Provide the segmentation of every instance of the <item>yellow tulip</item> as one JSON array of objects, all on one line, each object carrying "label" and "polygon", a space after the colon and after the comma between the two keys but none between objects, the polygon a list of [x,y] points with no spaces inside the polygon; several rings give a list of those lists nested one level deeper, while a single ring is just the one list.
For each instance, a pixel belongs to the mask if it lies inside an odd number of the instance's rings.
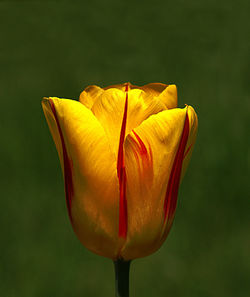
[{"label": "yellow tulip", "polygon": [[151,254],[159,248],[166,238],[171,227],[175,214],[179,184],[187,167],[194,145],[198,123],[196,113],[192,107],[177,108],[177,93],[176,86],[157,83],[152,83],[139,87],[128,83],[101,88],[97,86],[89,86],[80,95],[79,101],[52,97],[43,99],[42,104],[45,115],[58,152],[64,176],[67,206],[70,219],[75,233],[84,246],[95,253],[115,260],[122,259],[126,261]]}]

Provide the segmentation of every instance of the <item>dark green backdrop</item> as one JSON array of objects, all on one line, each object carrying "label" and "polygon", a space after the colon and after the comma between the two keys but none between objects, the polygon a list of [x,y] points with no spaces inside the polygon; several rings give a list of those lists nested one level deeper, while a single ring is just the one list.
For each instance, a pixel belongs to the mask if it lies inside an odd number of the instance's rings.
[{"label": "dark green backdrop", "polygon": [[92,254],[83,247],[74,235],[67,216],[64,194],[63,181],[55,148],[42,112],[40,101],[43,96],[52,96],[76,98],[84,87],[90,84],[106,85],[129,81],[138,85],[150,82],[174,83],[178,85],[180,107],[187,103],[196,109],[199,119],[198,139],[190,166],[179,193],[179,201],[174,226],[166,242],[160,250],[152,256],[134,261],[131,271],[131,297],[137,297],[245,297],[250,295],[249,176],[250,154],[249,148],[250,74],[249,1],[220,0],[133,1],[94,0],[73,3],[56,1],[52,2],[0,1],[0,62],[1,80],[0,93],[1,171],[0,175],[1,197],[0,224],[1,228],[0,265],[0,297],[89,297],[114,296],[113,269],[111,261]]}]

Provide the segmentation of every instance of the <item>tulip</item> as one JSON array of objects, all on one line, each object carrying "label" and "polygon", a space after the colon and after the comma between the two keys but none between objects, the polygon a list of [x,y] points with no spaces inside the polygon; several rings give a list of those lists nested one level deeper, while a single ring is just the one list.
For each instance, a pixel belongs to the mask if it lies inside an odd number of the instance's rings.
[{"label": "tulip", "polygon": [[94,85],[88,87],[80,94],[79,101],[52,97],[43,99],[42,104],[46,118],[57,149],[64,177],[67,208],[72,226],[77,236],[84,246],[95,253],[121,262],[128,263],[133,259],[149,255],[159,249],[165,240],[172,225],[175,213],[179,186],[188,165],[195,141],[198,121],[194,109],[187,105],[183,108],[177,108],[177,93],[176,86],[157,83],[148,84],[141,87],[126,83],[102,88]]}]

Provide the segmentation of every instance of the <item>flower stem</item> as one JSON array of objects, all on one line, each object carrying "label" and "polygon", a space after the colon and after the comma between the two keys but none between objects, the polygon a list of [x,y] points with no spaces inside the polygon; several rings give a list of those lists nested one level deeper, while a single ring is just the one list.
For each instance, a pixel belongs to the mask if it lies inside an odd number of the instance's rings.
[{"label": "flower stem", "polygon": [[130,262],[132,261],[126,261],[119,259],[115,261],[114,260],[115,276],[115,289],[116,297],[129,297],[129,278]]}]

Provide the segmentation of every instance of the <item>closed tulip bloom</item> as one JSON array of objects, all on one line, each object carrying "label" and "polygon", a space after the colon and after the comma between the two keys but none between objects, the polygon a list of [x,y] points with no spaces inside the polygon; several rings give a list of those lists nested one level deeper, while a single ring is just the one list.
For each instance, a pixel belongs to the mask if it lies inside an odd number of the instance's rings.
[{"label": "closed tulip bloom", "polygon": [[70,220],[76,235],[85,247],[95,253],[115,260],[122,259],[126,261],[151,254],[159,248],[166,238],[172,225],[175,213],[179,186],[187,167],[194,145],[198,123],[196,113],[192,107],[187,105],[183,108],[177,108],[177,93],[176,86],[154,83],[140,87],[128,83],[101,88],[97,86],[89,86],[80,95],[79,101],[52,97],[43,99],[42,104],[45,115],[58,152],[64,178],[67,207]]}]

